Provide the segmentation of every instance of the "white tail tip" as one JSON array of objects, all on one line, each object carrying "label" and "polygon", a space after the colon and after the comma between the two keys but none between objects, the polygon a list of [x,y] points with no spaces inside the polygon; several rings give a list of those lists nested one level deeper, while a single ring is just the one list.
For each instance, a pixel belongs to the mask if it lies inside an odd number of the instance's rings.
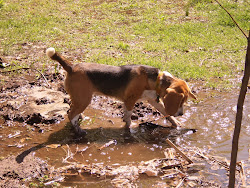
[{"label": "white tail tip", "polygon": [[46,50],[46,54],[48,57],[52,57],[55,53],[55,49],[52,47],[51,47]]}]

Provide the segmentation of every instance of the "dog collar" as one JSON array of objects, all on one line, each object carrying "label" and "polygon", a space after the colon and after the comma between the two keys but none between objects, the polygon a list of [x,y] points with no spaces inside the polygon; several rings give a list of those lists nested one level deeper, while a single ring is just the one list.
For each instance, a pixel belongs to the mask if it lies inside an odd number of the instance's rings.
[{"label": "dog collar", "polygon": [[163,72],[159,72],[157,77],[156,84],[156,85],[155,89],[158,96],[160,95],[160,83],[161,77],[162,77],[164,73]]}]

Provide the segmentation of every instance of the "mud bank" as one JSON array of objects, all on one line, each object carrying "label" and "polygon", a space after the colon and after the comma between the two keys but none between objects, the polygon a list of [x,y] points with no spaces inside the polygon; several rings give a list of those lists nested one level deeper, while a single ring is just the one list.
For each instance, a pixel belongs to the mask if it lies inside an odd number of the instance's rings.
[{"label": "mud bank", "polygon": [[[54,182],[58,182],[63,186],[97,187],[97,185],[101,187],[120,186],[122,181],[115,175],[108,177],[108,173],[102,173],[110,167],[115,171],[124,170],[136,174],[134,180],[128,179],[129,186],[142,186],[148,185],[161,187],[176,186],[182,181],[186,185],[205,186],[197,182],[207,182],[206,186],[225,186],[227,182],[227,168],[218,166],[213,160],[198,159],[195,155],[195,163],[200,163],[189,172],[178,169],[178,175],[163,177],[162,164],[158,166],[156,171],[142,172],[140,166],[150,161],[163,161],[167,158],[165,154],[170,146],[164,141],[168,138],[177,145],[186,153],[191,153],[189,147],[195,147],[203,156],[218,155],[223,158],[217,160],[228,165],[228,161],[231,147],[231,139],[236,108],[237,94],[215,91],[205,91],[200,85],[192,84],[199,98],[199,101],[189,101],[186,107],[184,116],[177,118],[183,123],[183,127],[176,129],[171,128],[169,123],[151,106],[144,102],[136,103],[132,118],[137,125],[131,128],[132,135],[131,140],[125,141],[122,136],[124,123],[121,118],[123,114],[121,102],[115,99],[102,96],[94,96],[90,105],[84,113],[84,117],[80,125],[88,132],[84,138],[74,135],[66,115],[69,108],[70,101],[62,86],[63,75],[47,74],[43,76],[47,79],[46,83],[41,75],[35,82],[34,73],[30,72],[23,78],[8,77],[10,84],[1,86],[0,101],[0,117],[1,164],[10,164],[6,169],[0,173],[1,183],[6,187],[10,186],[13,181],[27,187],[30,183],[41,184],[47,183],[50,187]],[[239,161],[248,159],[250,128],[248,123],[250,119],[250,97],[247,93],[244,113],[240,148],[239,153]],[[37,166],[31,164],[31,168],[37,170],[37,176],[33,176],[33,172],[30,168],[30,173],[22,172],[28,176],[22,174],[18,169],[22,169],[23,165],[28,165],[29,161],[33,161]],[[179,155],[173,154],[174,161],[180,162]],[[45,170],[52,166],[56,175]],[[44,173],[50,176],[45,182]],[[196,179],[188,181],[185,177],[191,177]],[[157,176],[151,176],[157,171]],[[9,159],[13,162],[5,162]],[[37,169],[40,164],[41,170]],[[187,174],[181,177],[180,174]],[[185,162],[180,166],[185,166]]]}]

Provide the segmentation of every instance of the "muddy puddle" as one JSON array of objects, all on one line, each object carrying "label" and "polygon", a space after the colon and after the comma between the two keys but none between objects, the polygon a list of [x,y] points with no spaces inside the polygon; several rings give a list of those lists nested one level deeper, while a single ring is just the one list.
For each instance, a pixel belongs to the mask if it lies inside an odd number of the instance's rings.
[{"label": "muddy puddle", "polygon": [[[69,100],[67,95],[60,91],[40,86],[30,85],[26,87],[15,88],[10,91],[2,91],[0,98],[1,109],[0,130],[0,156],[3,160],[10,156],[16,156],[16,165],[29,162],[31,156],[38,157],[46,162],[55,169],[72,164],[83,164],[89,166],[108,166],[114,168],[131,166],[122,173],[130,171],[135,165],[140,172],[139,165],[146,161],[166,158],[166,149],[170,147],[165,140],[169,139],[182,149],[194,147],[203,152],[230,159],[231,143],[234,125],[238,91],[233,92],[203,91],[197,91],[198,101],[189,101],[185,109],[185,114],[177,119],[184,125],[177,129],[170,128],[171,124],[167,121],[154,109],[146,103],[137,103],[132,117],[137,126],[131,127],[132,137],[128,140],[123,140],[123,128],[124,124],[121,119],[123,114],[120,102],[111,98],[96,96],[92,99],[92,104],[85,110],[81,126],[86,129],[87,134],[84,138],[75,136],[66,116],[66,112],[69,108]],[[112,177],[103,176],[94,171],[81,173],[77,171],[66,174],[63,182],[59,182],[61,186],[98,187],[113,187]],[[250,144],[250,97],[248,92],[245,102],[238,157],[238,161],[248,159]],[[202,165],[198,166],[196,170],[190,172],[191,176],[203,176],[221,186],[227,186],[227,170],[219,168],[212,168],[209,164],[202,161]],[[130,186],[147,187],[151,186],[166,187],[171,184],[165,179],[157,176],[141,173]],[[20,179],[26,179],[25,175]],[[33,182],[39,184],[38,180]],[[41,171],[39,176],[43,176]]]},{"label": "muddy puddle", "polygon": [[[183,123],[188,126],[198,129],[197,133],[190,136],[188,141],[190,145],[196,144],[198,147],[207,146],[211,147],[217,155],[223,156],[228,158],[230,158],[231,146],[233,132],[235,120],[235,116],[237,108],[238,91],[227,93],[210,92],[210,93],[201,95],[200,97],[204,97],[200,103],[196,107],[192,107],[186,111],[186,114],[180,118]],[[248,90],[245,101],[243,118],[242,122],[242,126],[240,138],[240,142],[238,154],[238,160],[242,160],[247,159],[249,154],[248,151],[250,147],[250,95]]]}]

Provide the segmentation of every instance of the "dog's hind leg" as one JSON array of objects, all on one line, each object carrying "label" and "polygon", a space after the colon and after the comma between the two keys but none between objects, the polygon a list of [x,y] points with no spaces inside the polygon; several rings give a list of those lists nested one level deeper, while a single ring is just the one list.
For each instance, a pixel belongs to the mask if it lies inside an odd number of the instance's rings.
[{"label": "dog's hind leg", "polygon": [[125,122],[125,126],[124,133],[123,135],[125,140],[129,140],[131,137],[130,127],[131,123],[132,109],[129,109],[129,111],[124,103],[124,108],[123,106],[124,112],[123,121]]},{"label": "dog's hind leg", "polygon": [[81,115],[81,114],[86,108],[90,103],[91,101],[91,96],[88,97],[84,96],[87,98],[83,98],[83,97],[79,100],[78,98],[77,102],[73,100],[68,114],[69,120],[70,120],[72,125],[74,128],[76,133],[80,135],[83,135],[87,133],[82,129],[80,127],[79,123],[79,119]]},{"label": "dog's hind leg", "polygon": [[79,119],[81,115],[82,114],[77,114],[75,117],[70,120],[75,132],[79,135],[85,135],[86,133],[82,128],[81,130],[79,123]]}]

